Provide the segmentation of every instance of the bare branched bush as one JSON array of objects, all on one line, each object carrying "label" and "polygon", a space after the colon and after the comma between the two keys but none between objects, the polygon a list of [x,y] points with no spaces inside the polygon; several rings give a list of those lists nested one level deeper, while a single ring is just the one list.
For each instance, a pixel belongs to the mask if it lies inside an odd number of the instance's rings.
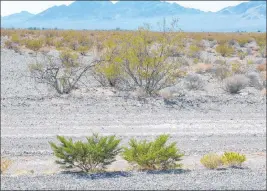
[{"label": "bare branched bush", "polygon": [[60,58],[53,57],[48,55],[44,55],[43,59],[40,61],[36,61],[36,63],[29,65],[29,69],[32,77],[37,83],[46,84],[56,90],[60,94],[69,94],[72,90],[77,88],[77,85],[80,80],[82,76],[84,76],[89,69],[96,64],[100,62],[99,60],[94,60],[88,65],[83,64],[75,55],[65,52],[60,53]]},{"label": "bare branched bush", "polygon": [[224,82],[224,90],[232,94],[236,94],[240,92],[240,90],[241,90],[248,86],[249,84],[249,80],[246,76],[242,75],[234,75],[234,76],[226,78]]}]

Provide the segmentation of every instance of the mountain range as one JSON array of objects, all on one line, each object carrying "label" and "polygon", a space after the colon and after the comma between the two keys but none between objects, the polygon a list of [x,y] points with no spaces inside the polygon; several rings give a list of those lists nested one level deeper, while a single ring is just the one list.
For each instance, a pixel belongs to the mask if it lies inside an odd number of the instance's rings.
[{"label": "mountain range", "polygon": [[76,1],[67,6],[66,5],[54,6],[38,14],[32,14],[26,11],[25,11],[7,16],[1,17],[1,27],[6,28],[27,28],[31,27],[46,28],[75,29],[108,30],[118,28],[128,30],[134,30],[145,23],[150,23],[156,30],[156,23],[162,21],[164,17],[168,23],[173,18],[179,18],[179,27],[184,31],[202,32],[200,31],[218,32],[253,31],[266,31],[266,1],[252,1],[241,3],[239,5],[228,7],[216,12],[206,12],[196,9],[183,7],[175,3],[171,3],[158,0],[148,0],[146,1],[119,1],[114,4],[109,1]]}]

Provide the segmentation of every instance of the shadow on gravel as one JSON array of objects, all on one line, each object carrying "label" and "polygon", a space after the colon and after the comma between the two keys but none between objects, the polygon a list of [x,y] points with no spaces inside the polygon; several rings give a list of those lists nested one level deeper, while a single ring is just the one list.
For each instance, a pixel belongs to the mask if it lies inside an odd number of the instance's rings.
[{"label": "shadow on gravel", "polygon": [[147,171],[147,174],[179,174],[191,172],[191,170],[185,169],[175,169],[173,170],[160,170],[154,171],[156,170],[152,171]]},{"label": "shadow on gravel", "polygon": [[131,173],[122,171],[110,172],[98,173],[92,174],[82,173],[66,171],[61,173],[63,174],[67,174],[75,176],[75,178],[80,179],[100,179],[113,178],[124,177],[128,177],[132,176]]}]

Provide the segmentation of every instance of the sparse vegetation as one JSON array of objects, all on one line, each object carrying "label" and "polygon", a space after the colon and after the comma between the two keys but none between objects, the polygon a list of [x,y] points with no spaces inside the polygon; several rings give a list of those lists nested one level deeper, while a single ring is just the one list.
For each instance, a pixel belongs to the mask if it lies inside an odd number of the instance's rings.
[{"label": "sparse vegetation", "polygon": [[138,165],[139,169],[146,170],[167,169],[171,169],[176,168],[182,166],[176,162],[180,161],[183,154],[179,152],[179,151],[176,146],[176,143],[174,142],[169,145],[166,145],[167,142],[169,137],[168,135],[162,135],[156,138],[156,140],[149,142],[145,140],[146,141],[138,141],[134,139],[131,139],[129,143],[129,148],[125,147],[123,153],[123,158],[129,162]]},{"label": "sparse vegetation", "polygon": [[114,136],[99,136],[96,134],[86,138],[87,142],[78,141],[74,143],[71,137],[68,141],[64,136],[57,136],[57,138],[61,144],[57,145],[54,143],[50,142],[50,145],[54,152],[54,154],[59,160],[56,161],[57,163],[62,165],[63,168],[74,168],[76,167],[80,169],[85,172],[96,172],[101,171],[105,169],[107,165],[111,164],[115,159],[116,155],[120,152],[120,148],[118,146],[121,141]]}]

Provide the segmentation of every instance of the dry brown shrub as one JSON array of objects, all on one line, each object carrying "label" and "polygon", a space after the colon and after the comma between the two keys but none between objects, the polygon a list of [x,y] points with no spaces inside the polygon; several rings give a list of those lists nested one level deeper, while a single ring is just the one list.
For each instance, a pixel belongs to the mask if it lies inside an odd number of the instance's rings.
[{"label": "dry brown shrub", "polygon": [[1,173],[3,173],[8,169],[12,162],[11,160],[7,159],[1,158]]},{"label": "dry brown shrub", "polygon": [[264,64],[260,64],[257,66],[257,70],[261,72],[264,71],[266,71],[266,63]]}]

